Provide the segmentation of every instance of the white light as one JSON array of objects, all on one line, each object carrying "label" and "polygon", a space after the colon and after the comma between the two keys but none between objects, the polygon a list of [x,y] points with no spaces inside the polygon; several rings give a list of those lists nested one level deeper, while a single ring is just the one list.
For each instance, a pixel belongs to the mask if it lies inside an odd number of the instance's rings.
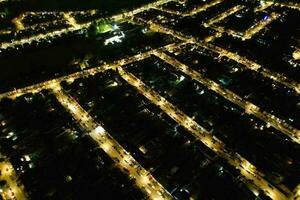
[{"label": "white light", "polygon": [[205,93],[204,90],[201,90],[199,93],[199,95],[201,95]]},{"label": "white light", "polygon": [[142,28],[142,33],[145,33],[143,34],[147,33],[147,29],[145,27],[143,30]]},{"label": "white light", "polygon": [[76,108],[73,104],[69,104],[68,106],[69,108],[73,113],[76,112],[77,109]]},{"label": "white light", "polygon": [[117,24],[113,24],[113,28],[114,30],[119,29],[119,26]]},{"label": "white light", "polygon": [[100,126],[98,126],[95,130],[96,133],[98,134],[102,134],[102,136],[105,132],[104,128]]},{"label": "white light", "polygon": [[118,86],[118,84],[115,80],[113,83],[108,86],[109,87],[114,87]]},{"label": "white light", "polygon": [[7,139],[13,136],[15,134],[13,132],[9,132],[7,136],[6,137]]},{"label": "white light", "polygon": [[119,83],[115,82],[111,85],[113,86],[117,86],[118,84]]},{"label": "white light", "polygon": [[101,145],[101,148],[106,152],[110,150],[111,146],[111,144],[107,142],[105,142],[105,143]]},{"label": "white light", "polygon": [[121,35],[117,35],[107,39],[104,41],[104,45],[112,44],[116,43],[120,43],[123,41],[121,39],[125,37],[125,36],[124,32],[121,32]]},{"label": "white light", "polygon": [[29,156],[27,155],[24,156],[24,157],[26,161],[30,161],[31,160]]},{"label": "white light", "polygon": [[185,77],[181,75],[179,80],[180,82],[184,80],[185,78]]},{"label": "white light", "polygon": [[147,184],[149,181],[148,177],[145,175],[141,176],[141,179],[140,179],[142,183],[143,184]]}]

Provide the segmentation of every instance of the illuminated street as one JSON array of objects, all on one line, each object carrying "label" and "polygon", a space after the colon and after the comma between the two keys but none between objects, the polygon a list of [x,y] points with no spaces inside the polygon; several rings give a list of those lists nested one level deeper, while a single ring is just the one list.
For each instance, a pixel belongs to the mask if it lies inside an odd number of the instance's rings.
[{"label": "illuminated street", "polygon": [[[135,87],[146,97],[153,103],[159,107],[171,117],[181,125],[187,129],[197,138],[207,146],[217,153],[217,154],[225,159],[232,165],[239,169],[241,174],[245,176],[245,178],[253,181],[255,188],[261,188],[269,196],[273,199],[286,199],[285,195],[281,193],[278,189],[273,189],[262,177],[264,176],[259,172],[257,171],[255,167],[241,156],[227,151],[223,142],[214,137],[206,130],[181,111],[174,106],[165,99],[145,85],[145,84],[131,74],[126,72],[121,67],[118,70],[121,76],[129,83]],[[253,190],[253,193],[257,193],[257,190]],[[248,186],[251,188],[253,186]]]},{"label": "illuminated street", "polygon": [[[172,35],[183,41],[198,45],[199,46],[213,51],[217,53],[222,57],[226,57],[235,61],[241,64],[248,69],[255,71],[258,73],[262,74],[264,76],[280,83],[295,90],[296,92],[300,94],[300,84],[283,76],[283,75],[275,73],[264,68],[260,65],[246,58],[234,53],[222,48],[208,43],[204,43],[200,41],[195,40],[194,38],[190,38],[179,33],[175,31],[161,26],[150,21],[146,22],[147,21],[143,21],[143,23],[148,24],[152,30],[159,32]],[[140,19],[139,22],[141,21]]]},{"label": "illuminated street", "polygon": [[73,99],[69,96],[57,85],[51,88],[55,94],[58,100],[70,113],[78,123],[88,131],[90,136],[98,143],[100,148],[101,148],[112,158],[117,158],[118,162],[119,168],[124,171],[124,169],[129,170],[129,177],[135,179],[137,186],[141,188],[148,195],[150,199],[172,199],[171,195],[153,178],[149,181],[149,177],[152,176],[150,173],[140,166],[140,165],[126,150],[111,137],[101,125],[96,123],[88,113]]},{"label": "illuminated street", "polygon": [[188,75],[199,82],[220,95],[244,109],[247,114],[251,114],[263,120],[268,124],[269,124],[283,133],[289,136],[291,139],[293,141],[300,144],[300,131],[292,127],[286,123],[282,120],[267,112],[263,111],[259,107],[228,90],[223,88],[217,83],[204,77],[196,71],[192,70],[187,66],[173,58],[162,52],[155,52],[154,54],[158,57],[171,65],[177,69]]},{"label": "illuminated street", "polygon": [[251,0],[237,1],[213,0],[205,1],[183,0],[119,1],[115,0],[99,1],[58,1],[0,0],[0,90],[0,199],[24,200],[29,199],[119,199],[130,200],[160,199],[189,200],[277,200],[300,199],[300,84],[299,80],[300,54],[299,22],[300,4],[292,0]]},{"label": "illuminated street", "polygon": [[[95,75],[96,73],[100,73],[106,71],[106,70],[115,68],[134,62],[145,59],[151,55],[155,50],[150,50],[152,51],[144,52],[146,53],[136,55],[129,58],[118,60],[111,64],[107,64],[96,67],[72,74],[47,81],[26,87],[0,94],[0,99],[7,97],[10,98],[15,98],[19,96],[21,96],[28,93],[37,93],[44,89],[46,89],[51,88],[53,84],[58,84],[62,82],[63,81],[67,81],[72,82],[77,79],[81,77],[85,77],[91,75]],[[162,47],[162,49],[166,48],[166,49],[170,48],[172,49],[177,47],[178,46],[183,45],[181,44],[171,44],[164,47]]]},{"label": "illuminated street", "polygon": [[24,191],[24,186],[20,185],[21,184],[16,182],[18,178],[10,162],[4,161],[5,162],[0,162],[0,167],[1,173],[0,180],[5,180],[7,183],[7,189],[3,190],[1,193],[2,198],[5,199],[11,199],[15,198],[19,200],[23,200],[27,199],[26,195]]}]

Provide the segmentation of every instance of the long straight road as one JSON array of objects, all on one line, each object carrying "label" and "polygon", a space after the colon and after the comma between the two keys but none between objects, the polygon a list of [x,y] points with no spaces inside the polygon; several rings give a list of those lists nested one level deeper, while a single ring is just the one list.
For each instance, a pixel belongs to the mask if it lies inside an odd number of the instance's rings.
[{"label": "long straight road", "polygon": [[254,24],[248,29],[243,32],[236,31],[231,29],[227,29],[221,26],[217,26],[213,24],[222,20],[222,17],[225,18],[243,8],[242,6],[240,7],[236,6],[233,8],[228,10],[220,15],[220,18],[216,17],[216,19],[213,18],[207,22],[203,24],[206,28],[209,27],[215,30],[220,33],[225,33],[234,37],[236,37],[241,39],[244,40],[242,41],[251,39],[253,36],[263,30],[266,26],[274,21],[280,17],[281,15],[277,13],[272,13],[265,19],[263,19]]},{"label": "long straight road", "polygon": [[110,156],[120,169],[129,176],[129,178],[135,181],[137,187],[141,189],[150,199],[157,200],[166,200],[173,199],[170,193],[146,170],[115,140],[113,138],[110,134],[85,111],[72,97],[65,93],[61,87],[57,84],[52,86],[52,90],[55,95],[57,99],[61,104],[73,117],[81,126],[85,128],[91,138],[97,142],[100,148]]},{"label": "long straight road", "polygon": [[182,17],[188,17],[194,15],[195,15],[208,9],[225,1],[223,0],[215,0],[208,2],[203,5],[196,7],[191,10],[190,10],[183,12],[172,10],[167,9],[157,6],[153,7],[154,9],[171,14],[178,15]]},{"label": "long straight road", "polygon": [[288,124],[283,120],[265,111],[262,111],[260,107],[259,107],[239,96],[233,92],[223,87],[217,83],[210,79],[205,77],[200,73],[198,71],[194,70],[170,56],[161,51],[155,51],[154,54],[156,56],[167,63],[172,66],[177,70],[182,72],[206,87],[211,90],[222,96],[226,99],[244,109],[247,114],[251,114],[255,116],[281,132],[290,138],[294,142],[300,144],[300,131]]},{"label": "long straight road", "polygon": [[273,2],[266,1],[262,2],[259,6],[254,9],[254,12],[260,12],[267,9],[268,8],[274,4],[274,2]]},{"label": "long straight road", "polygon": [[[76,79],[84,77],[91,76],[95,75],[95,74],[103,72],[109,69],[117,68],[117,67],[129,64],[134,62],[143,60],[151,56],[153,52],[157,50],[158,49],[152,49],[154,50],[147,51],[127,58],[121,59],[109,64],[104,64],[97,67],[95,67],[81,71],[57,78],[43,82],[35,84],[22,88],[17,89],[7,92],[0,94],[0,100],[3,98],[15,98],[23,95],[29,93],[37,93],[44,89],[50,88],[52,84],[62,83],[60,82],[64,81],[68,81],[72,82]],[[165,46],[158,48],[159,49],[166,49],[173,48],[171,49],[177,48],[186,43],[172,43]]]},{"label": "long straight road", "polygon": [[244,8],[246,7],[241,5],[240,5],[236,5],[238,6],[235,6],[216,16],[212,18],[206,22],[204,24],[205,27],[208,27],[222,20],[223,20],[229,16],[243,9]]},{"label": "long straight road", "polygon": [[284,76],[278,73],[274,72],[262,67],[261,65],[244,57],[215,45],[213,45],[209,43],[205,43],[204,41],[200,41],[193,37],[189,36],[187,36],[177,31],[168,28],[154,22],[150,20],[147,21],[143,19],[139,18],[134,18],[135,23],[146,25],[153,31],[170,35],[179,39],[185,42],[190,43],[195,45],[209,50],[218,54],[222,57],[226,57],[237,62],[238,63],[242,64],[242,66],[249,70],[255,71],[256,72],[260,74],[264,77],[268,78],[281,84],[296,91],[299,95],[300,93],[300,83],[299,83]]},{"label": "long straight road", "polygon": [[268,2],[269,4],[269,2],[274,4],[274,6],[283,7],[285,7],[298,10],[300,11],[300,3],[295,1],[292,1],[292,0],[288,2],[280,2],[272,0],[266,0],[266,2]]},{"label": "long straight road", "polygon": [[118,71],[122,78],[131,85],[135,87],[138,91],[172,118],[174,120],[179,124],[186,128],[194,137],[198,139],[218,155],[226,160],[230,164],[239,170],[244,179],[246,184],[253,193],[257,195],[258,193],[258,188],[262,189],[265,193],[267,195],[274,200],[285,200],[288,198],[283,193],[269,183],[263,178],[264,176],[261,172],[257,171],[256,167],[240,155],[231,151],[227,150],[224,143],[218,139],[214,137],[204,128],[197,123],[191,118],[184,113],[175,106],[169,102],[163,97],[146,85],[140,80],[132,74],[119,67]]},{"label": "long straight road", "polygon": [[269,17],[268,15],[267,18],[268,19],[263,19],[258,22],[244,32],[243,35],[242,40],[247,40],[252,38],[252,36],[253,36],[262,30],[269,24],[273,22],[274,20],[278,19],[281,15],[277,13],[272,12]]}]

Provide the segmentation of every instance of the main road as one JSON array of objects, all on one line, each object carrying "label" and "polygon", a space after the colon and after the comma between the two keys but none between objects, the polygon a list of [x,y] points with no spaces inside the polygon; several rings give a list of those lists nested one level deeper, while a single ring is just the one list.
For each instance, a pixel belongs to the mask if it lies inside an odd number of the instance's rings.
[{"label": "main road", "polygon": [[209,2],[194,8],[190,10],[184,12],[172,10],[164,8],[157,6],[153,7],[153,9],[160,10],[160,11],[175,15],[178,15],[182,17],[187,17],[195,15],[208,9],[214,6],[223,2],[225,1],[223,0],[214,0]]},{"label": "main road", "polygon": [[167,34],[179,39],[185,42],[190,43],[195,45],[209,50],[218,54],[222,57],[226,57],[239,63],[244,67],[248,69],[256,72],[267,78],[268,78],[296,91],[300,95],[300,83],[290,79],[278,73],[274,72],[262,67],[261,65],[244,57],[215,45],[201,41],[191,36],[185,35],[177,31],[173,30],[149,20],[146,20],[136,17],[133,19],[136,23],[148,26],[152,31]]},{"label": "main road", "polygon": [[51,86],[53,87],[51,88],[57,99],[61,104],[73,117],[81,126],[85,128],[89,135],[108,156],[110,156],[120,169],[129,176],[131,180],[135,182],[137,187],[141,189],[150,199],[157,200],[164,200],[173,199],[170,193],[146,170],[115,140],[99,123],[95,122],[93,118],[70,96],[66,94],[59,84]]},{"label": "main road", "polygon": [[133,86],[143,95],[167,114],[179,124],[186,128],[194,137],[198,139],[204,144],[218,155],[226,160],[230,164],[240,171],[246,181],[246,184],[252,192],[256,195],[258,195],[258,190],[260,189],[264,191],[266,195],[267,195],[274,200],[286,200],[288,197],[275,187],[274,187],[263,178],[264,175],[261,172],[257,171],[256,167],[240,155],[237,153],[232,152],[227,149],[226,148],[224,143],[210,134],[206,129],[201,126],[191,118],[184,113],[175,106],[169,102],[163,97],[146,85],[140,80],[132,74],[126,71],[120,66],[117,70],[122,78],[131,85]]},{"label": "main road", "polygon": [[300,144],[300,131],[288,124],[283,120],[265,111],[262,111],[260,107],[259,107],[239,96],[233,92],[223,87],[217,83],[210,79],[205,77],[199,72],[194,70],[170,56],[161,51],[155,51],[154,54],[159,58],[175,68],[177,70],[182,72],[206,87],[211,90],[222,96],[226,99],[237,105],[243,109],[244,109],[247,114],[251,114],[255,116],[263,121],[267,123],[268,126],[271,126],[283,133],[288,137],[294,142]]},{"label": "main road", "polygon": [[104,71],[135,62],[143,60],[151,56],[153,52],[159,49],[166,49],[173,48],[171,49],[177,48],[186,43],[173,43],[162,47],[141,53],[138,54],[130,57],[117,60],[112,63],[100,65],[100,66],[73,73],[65,76],[59,77],[54,79],[39,83],[35,84],[22,88],[17,89],[0,94],[0,100],[4,98],[15,98],[23,95],[29,93],[37,93],[44,89],[50,88],[52,84],[62,83],[60,82],[64,81],[72,82],[75,80],[79,78],[85,77],[92,76],[98,73],[104,72]]}]

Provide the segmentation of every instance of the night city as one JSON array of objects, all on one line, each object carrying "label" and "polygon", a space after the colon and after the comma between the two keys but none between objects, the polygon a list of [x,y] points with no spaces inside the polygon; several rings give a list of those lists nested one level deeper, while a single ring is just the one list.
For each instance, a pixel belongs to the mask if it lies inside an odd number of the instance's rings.
[{"label": "night city", "polygon": [[300,200],[300,0],[72,0],[0,0],[0,200]]}]

